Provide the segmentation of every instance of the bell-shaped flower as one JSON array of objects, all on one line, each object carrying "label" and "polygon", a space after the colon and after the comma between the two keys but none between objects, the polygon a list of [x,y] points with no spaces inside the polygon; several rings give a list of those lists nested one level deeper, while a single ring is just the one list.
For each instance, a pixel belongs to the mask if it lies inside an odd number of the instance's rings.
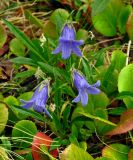
[{"label": "bell-shaped flower", "polygon": [[43,86],[41,85],[36,89],[32,97],[29,101],[27,101],[20,99],[20,101],[21,101],[23,105],[22,106],[23,108],[28,109],[31,107],[33,107],[34,110],[41,113],[45,112],[50,118],[51,116],[49,112],[48,112],[46,108],[46,104],[48,97],[48,90],[49,84],[47,81]]},{"label": "bell-shaped flower", "polygon": [[89,84],[82,74],[81,75],[78,71],[74,70],[73,73],[73,78],[74,84],[78,91],[78,96],[71,102],[73,102],[77,103],[81,101],[82,105],[85,106],[87,105],[88,101],[88,94],[98,94],[100,93],[100,89],[96,88],[100,86],[100,81],[98,80],[95,84],[91,85]]},{"label": "bell-shaped flower", "polygon": [[72,53],[74,53],[78,56],[81,57],[82,55],[82,53],[79,47],[81,45],[84,43],[83,40],[75,40],[75,36],[76,36],[75,30],[70,24],[66,24],[63,29],[61,35],[59,39],[59,44],[57,48],[51,53],[56,54],[57,54],[61,52],[62,52],[62,58],[65,59],[69,58]]}]

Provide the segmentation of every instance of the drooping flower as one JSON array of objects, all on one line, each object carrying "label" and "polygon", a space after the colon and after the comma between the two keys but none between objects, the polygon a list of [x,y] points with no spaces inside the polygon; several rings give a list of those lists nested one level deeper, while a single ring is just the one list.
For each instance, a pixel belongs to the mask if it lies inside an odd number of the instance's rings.
[{"label": "drooping flower", "polygon": [[81,57],[82,55],[82,53],[79,47],[81,45],[84,43],[83,40],[75,40],[75,36],[76,34],[74,29],[71,25],[67,24],[66,24],[63,29],[61,35],[59,39],[59,44],[57,48],[51,53],[56,54],[57,54],[61,52],[62,52],[62,58],[65,59],[69,58],[72,53],[74,53],[78,56]]},{"label": "drooping flower", "polygon": [[35,91],[32,97],[29,101],[27,101],[20,99],[20,101],[21,101],[23,105],[22,106],[23,108],[28,109],[31,107],[33,107],[34,110],[41,113],[45,112],[50,118],[51,116],[49,112],[48,112],[46,108],[46,104],[48,97],[48,88],[49,84],[48,82],[44,84],[42,88],[42,85],[39,86]]},{"label": "drooping flower", "polygon": [[100,89],[96,88],[100,86],[100,81],[98,80],[95,84],[91,85],[89,84],[82,74],[81,75],[78,71],[74,70],[73,73],[73,78],[74,84],[78,91],[79,92],[77,97],[71,102],[73,102],[77,103],[77,102],[81,101],[81,102],[83,106],[87,105],[88,101],[88,94],[98,94],[100,93]]}]

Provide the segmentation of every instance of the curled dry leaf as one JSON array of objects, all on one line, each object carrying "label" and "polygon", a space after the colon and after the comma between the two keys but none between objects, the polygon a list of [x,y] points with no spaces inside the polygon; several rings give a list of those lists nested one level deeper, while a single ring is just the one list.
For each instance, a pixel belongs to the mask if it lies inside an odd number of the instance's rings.
[{"label": "curled dry leaf", "polygon": [[111,135],[109,136],[120,134],[125,133],[133,129],[133,109],[129,109],[121,115],[120,121],[117,126],[116,128],[115,128],[111,131],[106,134],[107,135]]}]

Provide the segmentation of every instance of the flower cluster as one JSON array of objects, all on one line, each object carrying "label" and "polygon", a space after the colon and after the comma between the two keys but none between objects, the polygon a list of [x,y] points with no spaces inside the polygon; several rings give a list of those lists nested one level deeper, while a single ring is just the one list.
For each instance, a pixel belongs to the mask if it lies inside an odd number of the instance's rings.
[{"label": "flower cluster", "polygon": [[[82,53],[79,47],[79,46],[83,44],[83,40],[75,40],[75,36],[76,34],[74,29],[71,25],[67,24],[66,24],[63,29],[61,35],[59,39],[59,44],[57,48],[53,51],[53,54],[58,54],[56,53],[62,52],[62,58],[65,59],[69,58],[72,53],[74,53],[78,56],[81,57],[82,55]],[[79,71],[73,70],[73,81],[75,86],[78,91],[78,95],[72,102],[78,103],[80,100],[83,106],[87,105],[88,101],[88,94],[98,94],[100,93],[100,89],[98,88],[100,85],[100,81],[97,81],[95,84],[91,85],[89,84],[85,78]],[[37,88],[32,97],[31,100],[27,101],[21,100],[21,101],[23,105],[22,107],[27,109],[31,107],[33,107],[34,110],[38,112],[45,112],[50,118],[51,116],[49,112],[48,112],[46,108],[46,104],[48,97],[48,93],[49,83],[44,83],[46,84],[42,86],[42,85]]]}]

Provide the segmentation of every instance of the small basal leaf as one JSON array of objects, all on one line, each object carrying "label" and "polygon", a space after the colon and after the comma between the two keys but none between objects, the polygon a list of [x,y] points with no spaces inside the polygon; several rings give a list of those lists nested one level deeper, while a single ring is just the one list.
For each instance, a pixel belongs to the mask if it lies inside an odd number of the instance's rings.
[{"label": "small basal leaf", "polygon": [[91,7],[92,9],[92,16],[94,16],[100,13],[106,8],[110,1],[111,0],[96,0],[92,1]]},{"label": "small basal leaf", "polygon": [[32,121],[26,120],[23,120],[19,121],[19,122],[15,124],[14,128],[13,126],[12,135],[13,141],[17,147],[23,147],[25,148],[31,146],[31,143],[33,140],[34,135],[37,133],[37,129],[35,125]]},{"label": "small basal leaf", "polygon": [[63,26],[66,22],[69,16],[69,14],[67,10],[63,9],[59,9],[61,8],[57,9],[52,13],[52,14],[50,18],[51,22],[55,24],[56,26],[56,30],[57,28],[58,33],[60,33],[62,28],[63,28]]},{"label": "small basal leaf", "polygon": [[[116,0],[118,1],[112,0],[111,0],[105,8],[104,11],[102,8],[100,12],[100,13],[94,15],[94,12],[92,15],[92,21],[94,26],[97,31],[106,36],[115,36],[117,32],[117,19],[119,15],[120,11],[123,6],[122,2],[120,1],[122,0]],[[99,1],[97,0],[98,3],[97,4],[97,9],[100,5],[101,7],[101,1],[98,2]],[[103,2],[107,4],[107,2]]]},{"label": "small basal leaf", "polygon": [[115,127],[117,128],[115,128],[111,131],[106,134],[108,135],[112,135],[110,136],[115,135],[125,133],[133,129],[133,109],[129,109],[121,115],[120,121],[118,125]]},{"label": "small basal leaf", "polygon": [[128,146],[121,144],[119,144],[115,143],[117,144],[112,144],[108,146],[105,147],[102,151],[102,156],[105,157],[109,158],[109,160],[128,160],[128,156],[129,148]]},{"label": "small basal leaf", "polygon": [[21,41],[16,38],[15,38],[11,40],[10,43],[10,48],[11,52],[17,56],[24,56],[25,52],[25,47]]},{"label": "small basal leaf", "polygon": [[[118,79],[118,90],[120,93],[126,91],[133,93],[133,83],[132,85],[133,79],[133,64],[129,64],[129,65],[123,68],[120,73]],[[133,108],[133,97],[129,97],[127,98],[123,98],[124,103],[126,104],[127,108]]]},{"label": "small basal leaf", "polygon": [[49,20],[50,21],[46,21],[44,25],[43,31],[45,36],[51,38],[57,38],[58,36],[56,29],[56,25]]},{"label": "small basal leaf", "polygon": [[130,5],[126,5],[128,6],[124,6],[121,10],[120,14],[118,18],[118,26],[120,33],[124,34],[126,31],[126,24],[129,16],[132,11],[132,6]]},{"label": "small basal leaf", "polygon": [[89,38],[88,34],[88,31],[84,29],[79,29],[76,34],[76,38],[77,40],[81,40],[81,39],[85,41],[86,39],[87,41],[88,36]]},{"label": "small basal leaf", "polygon": [[94,160],[92,156],[81,148],[76,146],[77,145],[72,144],[70,145],[64,150],[60,156],[60,160]]},{"label": "small basal leaf", "polygon": [[126,54],[120,50],[117,50],[113,51],[111,58],[112,63],[114,60],[115,64],[115,69],[116,69],[120,72],[123,67],[125,66],[126,62]]}]

